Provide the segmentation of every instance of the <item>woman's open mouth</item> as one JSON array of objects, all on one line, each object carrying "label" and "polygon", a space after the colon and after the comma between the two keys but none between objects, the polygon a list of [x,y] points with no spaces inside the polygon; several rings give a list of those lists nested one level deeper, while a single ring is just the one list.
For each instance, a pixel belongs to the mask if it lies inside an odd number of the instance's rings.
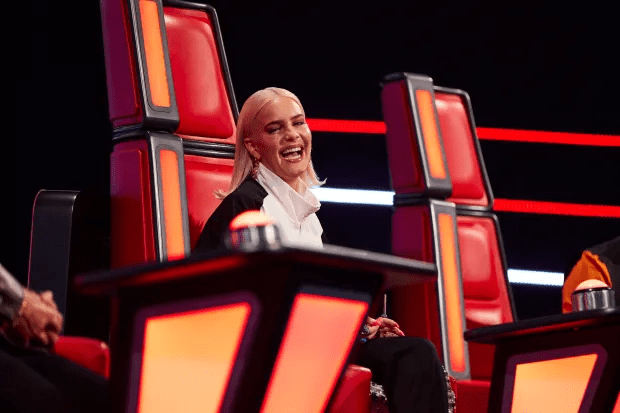
[{"label": "woman's open mouth", "polygon": [[297,147],[292,147],[284,150],[280,152],[280,156],[284,159],[288,161],[294,161],[299,160],[302,158],[303,152],[303,147],[301,146],[295,146]]}]

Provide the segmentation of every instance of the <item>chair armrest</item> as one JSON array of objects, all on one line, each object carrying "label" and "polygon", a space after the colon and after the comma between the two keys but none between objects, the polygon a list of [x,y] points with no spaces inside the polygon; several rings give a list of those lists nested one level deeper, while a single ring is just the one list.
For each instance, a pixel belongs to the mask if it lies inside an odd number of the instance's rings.
[{"label": "chair armrest", "polygon": [[352,364],[347,367],[340,385],[335,391],[336,393],[332,404],[328,413],[369,413],[371,404],[370,391],[371,371],[367,368]]},{"label": "chair armrest", "polygon": [[108,345],[101,341],[94,339],[81,337],[61,336],[56,343],[53,350],[56,354],[66,358],[91,370],[108,378],[110,370],[110,353]]}]

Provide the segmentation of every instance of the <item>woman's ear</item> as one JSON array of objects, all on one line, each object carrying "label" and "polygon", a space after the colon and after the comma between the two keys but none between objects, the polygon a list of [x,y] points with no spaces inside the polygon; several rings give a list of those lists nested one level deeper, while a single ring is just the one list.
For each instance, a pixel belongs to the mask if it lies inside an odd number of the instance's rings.
[{"label": "woman's ear", "polygon": [[260,154],[257,149],[254,143],[251,139],[247,138],[244,141],[245,146],[248,151],[253,158],[257,160],[260,160]]}]

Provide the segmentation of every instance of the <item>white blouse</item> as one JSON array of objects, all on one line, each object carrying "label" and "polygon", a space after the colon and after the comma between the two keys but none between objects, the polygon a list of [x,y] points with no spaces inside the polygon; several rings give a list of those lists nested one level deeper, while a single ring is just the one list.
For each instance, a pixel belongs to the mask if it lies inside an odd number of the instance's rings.
[{"label": "white blouse", "polygon": [[322,238],[323,229],[315,213],[320,209],[320,202],[303,181],[302,194],[297,192],[277,175],[261,164],[258,169],[257,180],[268,193],[263,202],[261,211],[268,215],[277,221],[281,230],[283,239],[286,243],[319,248],[323,247]]}]

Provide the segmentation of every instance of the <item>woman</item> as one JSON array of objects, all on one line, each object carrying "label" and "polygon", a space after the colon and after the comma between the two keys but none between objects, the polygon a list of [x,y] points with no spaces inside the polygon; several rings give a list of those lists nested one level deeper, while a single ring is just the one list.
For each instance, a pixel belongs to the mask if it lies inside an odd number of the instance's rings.
[{"label": "woman", "polygon": [[[322,246],[325,239],[321,225],[315,213],[320,209],[320,203],[308,187],[321,185],[312,165],[311,158],[312,138],[301,103],[295,95],[283,89],[269,88],[254,93],[244,104],[238,119],[236,149],[232,180],[229,191],[220,191],[215,195],[223,201],[207,222],[195,249],[204,250],[216,248],[221,244],[230,222],[236,215],[247,210],[261,210],[278,221],[283,237],[288,243],[309,246]],[[404,336],[397,323],[387,318],[372,319],[368,318],[356,363],[371,369],[374,381],[385,386],[391,413],[417,412],[444,412],[448,411],[446,386],[443,370],[433,345],[427,340]]]}]

